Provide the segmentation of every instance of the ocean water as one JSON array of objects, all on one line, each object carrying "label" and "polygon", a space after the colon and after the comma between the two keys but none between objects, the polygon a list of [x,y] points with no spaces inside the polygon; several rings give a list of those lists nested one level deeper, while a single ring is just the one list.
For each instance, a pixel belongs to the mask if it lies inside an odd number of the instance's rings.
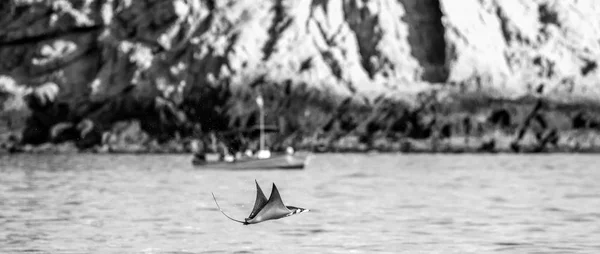
[{"label": "ocean water", "polygon": [[[344,154],[314,155],[306,170],[288,171],[234,171],[198,169],[190,165],[191,156],[175,155],[74,155],[30,155],[0,156],[0,253],[380,253],[600,253],[600,156],[592,155],[380,155]],[[242,219],[249,215],[255,198],[255,178],[268,196],[273,182],[277,185],[285,204],[311,209],[310,212],[254,225],[245,226],[228,220],[216,208],[210,192],[216,195],[222,208],[233,217]]]}]

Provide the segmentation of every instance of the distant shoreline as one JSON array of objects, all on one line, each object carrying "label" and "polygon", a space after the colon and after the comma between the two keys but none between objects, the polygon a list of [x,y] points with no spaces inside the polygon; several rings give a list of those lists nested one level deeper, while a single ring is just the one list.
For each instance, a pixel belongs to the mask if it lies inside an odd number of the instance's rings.
[{"label": "distant shoreline", "polygon": [[[396,148],[377,149],[375,148],[357,147],[351,148],[347,147],[341,148],[321,146],[309,147],[296,147],[297,152],[308,152],[316,154],[420,154],[600,154],[600,145],[582,147],[564,146],[546,147],[542,150],[537,149],[535,145],[520,146],[520,151],[510,147],[505,147],[485,148],[486,144],[481,144],[470,146],[452,146],[448,143],[442,141],[440,146],[436,147],[425,147],[423,141],[411,143],[412,142],[396,143]],[[43,144],[39,146],[26,145],[18,148],[6,149],[5,145],[0,147],[0,155],[25,154],[71,154],[124,155],[159,155],[163,154],[180,155],[191,155],[195,153],[190,150],[170,150],[166,148],[159,150],[154,150],[135,146],[138,148],[128,150],[123,148],[107,149],[93,148],[91,149],[79,150],[72,144],[66,144]]]},{"label": "distant shoreline", "polygon": [[[600,147],[599,149],[585,150],[570,152],[559,151],[537,152],[474,152],[452,151],[440,151],[436,152],[428,151],[414,151],[410,152],[392,151],[383,151],[355,152],[351,151],[335,152],[336,151],[328,152],[310,152],[314,154],[351,154],[366,155],[370,154],[393,155],[532,155],[537,154],[541,155],[564,154],[571,154],[575,155],[582,154],[600,154]],[[0,156],[25,155],[96,155],[100,156],[113,155],[160,155],[193,155],[193,153],[187,152],[111,152],[103,153],[82,151],[68,152],[55,152],[51,151],[37,152],[19,152],[13,153],[4,151],[0,151]],[[300,150],[301,153],[306,151]]]},{"label": "distant shoreline", "polygon": [[[272,151],[283,151],[288,145],[299,151],[307,151],[315,153],[398,153],[453,154],[468,153],[472,154],[501,153],[505,154],[562,153],[600,153],[600,104],[588,101],[568,102],[558,102],[531,95],[511,100],[494,98],[480,93],[456,92],[439,96],[434,93],[423,95],[418,104],[411,106],[402,101],[381,97],[367,103],[350,97],[332,108],[323,107],[327,101],[304,104],[293,104],[299,108],[268,109],[269,123],[277,123],[265,141]],[[255,123],[251,118],[256,112],[250,111],[238,116],[227,116],[220,120],[208,121],[209,117],[183,117],[171,134],[165,136],[160,124],[173,124],[170,118],[156,123],[139,117],[110,123],[87,119],[71,122],[63,122],[50,126],[27,125],[24,130],[12,130],[0,135],[0,153],[51,153],[166,154],[190,154],[196,151],[206,151],[212,146],[211,133],[227,133],[216,137],[220,147],[226,147],[233,150],[258,149],[257,133],[236,131],[251,128]],[[30,134],[39,135],[39,145],[25,144],[32,141]],[[205,126],[207,122],[221,128],[212,129]],[[255,103],[252,99],[247,103],[249,109]],[[175,113],[185,114],[179,109],[173,109]],[[33,114],[29,120],[42,116]],[[148,128],[153,129],[156,133],[148,132]],[[84,131],[78,130],[82,126]]]}]

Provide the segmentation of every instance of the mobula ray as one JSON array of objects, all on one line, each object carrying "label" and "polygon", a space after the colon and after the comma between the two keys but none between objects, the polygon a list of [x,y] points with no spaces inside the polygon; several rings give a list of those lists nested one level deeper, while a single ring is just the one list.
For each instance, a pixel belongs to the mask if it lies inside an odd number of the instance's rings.
[{"label": "mobula ray", "polygon": [[271,195],[268,200],[261,189],[256,180],[255,180],[257,191],[256,200],[253,209],[248,218],[245,218],[244,221],[237,220],[229,216],[222,210],[217,202],[216,197],[212,194],[216,204],[221,213],[231,220],[244,224],[244,225],[255,224],[265,221],[278,219],[305,212],[310,211],[307,209],[291,206],[285,206],[281,198],[278,190],[274,183],[273,183]]}]

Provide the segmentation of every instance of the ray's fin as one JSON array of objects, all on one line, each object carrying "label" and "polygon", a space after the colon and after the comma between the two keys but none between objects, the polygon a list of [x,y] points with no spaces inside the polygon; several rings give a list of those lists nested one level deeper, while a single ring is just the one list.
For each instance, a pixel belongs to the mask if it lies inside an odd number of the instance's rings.
[{"label": "ray's fin", "polygon": [[284,217],[288,215],[291,211],[284,205],[276,186],[273,184],[272,192],[269,199],[267,203],[257,214],[254,221],[258,222],[272,219],[276,219]]},{"label": "ray's fin", "polygon": [[251,219],[255,217],[260,211],[260,210],[264,208],[268,201],[266,197],[256,180],[255,181],[257,190],[255,203],[254,206],[254,207],[248,218]]},{"label": "ray's fin", "polygon": [[268,203],[270,203],[279,208],[285,208],[287,209],[283,202],[279,192],[275,184],[273,183],[271,194],[269,198]]},{"label": "ray's fin", "polygon": [[229,219],[233,221],[238,222],[244,224],[248,224],[244,221],[237,220],[231,217],[224,213],[224,212],[220,207],[218,203],[214,194],[214,193],[211,192],[211,193],[216,204],[220,212]]}]

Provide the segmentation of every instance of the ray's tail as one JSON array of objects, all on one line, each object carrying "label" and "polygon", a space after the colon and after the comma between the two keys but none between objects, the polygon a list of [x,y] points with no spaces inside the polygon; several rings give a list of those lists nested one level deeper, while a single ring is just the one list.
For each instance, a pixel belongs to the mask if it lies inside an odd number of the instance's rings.
[{"label": "ray's tail", "polygon": [[216,205],[217,205],[218,208],[221,213],[229,219],[233,221],[241,223],[245,225],[248,225],[248,223],[244,221],[237,220],[227,215],[221,208],[218,203],[214,194],[214,193],[211,192],[212,195]]}]

